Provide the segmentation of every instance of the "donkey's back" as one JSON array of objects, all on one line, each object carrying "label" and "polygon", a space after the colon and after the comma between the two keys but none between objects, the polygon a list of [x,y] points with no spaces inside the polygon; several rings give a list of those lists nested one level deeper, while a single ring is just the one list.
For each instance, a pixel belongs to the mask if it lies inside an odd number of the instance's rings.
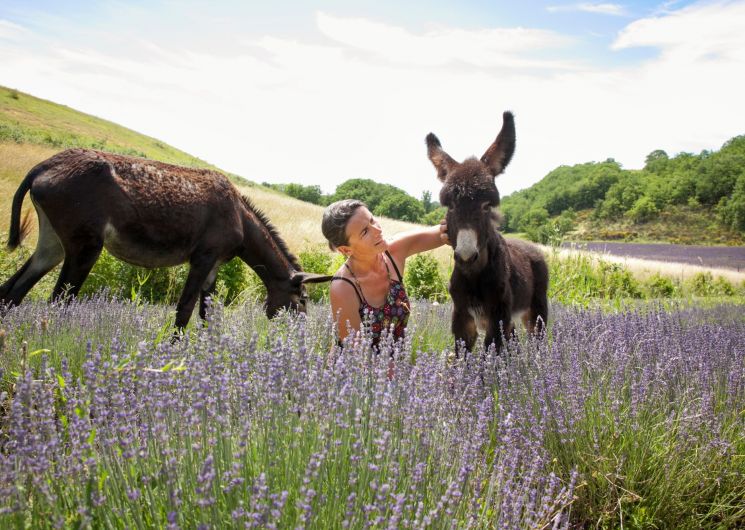
[{"label": "donkey's back", "polygon": [[170,266],[186,262],[200,244],[217,245],[220,239],[235,246],[240,240],[240,196],[225,176],[215,171],[181,167],[139,158],[83,149],[74,149],[61,152],[34,168],[29,174],[29,186],[31,197],[40,219],[50,224],[57,236],[63,243],[91,236],[99,240],[111,254],[132,264],[147,267]]},{"label": "donkey's back", "polygon": [[[71,149],[59,153],[39,164],[29,174],[33,175],[30,187],[33,199],[48,200],[48,196],[78,198],[75,202],[82,204],[88,196],[96,193],[96,203],[109,208],[125,202],[137,205],[138,215],[149,215],[162,214],[162,208],[176,208],[169,214],[178,213],[184,210],[193,211],[193,207],[221,207],[227,200],[238,199],[238,193],[226,177],[219,172],[203,169],[182,167],[146,159],[86,149]],[[90,202],[87,207],[94,207],[94,201]]]}]

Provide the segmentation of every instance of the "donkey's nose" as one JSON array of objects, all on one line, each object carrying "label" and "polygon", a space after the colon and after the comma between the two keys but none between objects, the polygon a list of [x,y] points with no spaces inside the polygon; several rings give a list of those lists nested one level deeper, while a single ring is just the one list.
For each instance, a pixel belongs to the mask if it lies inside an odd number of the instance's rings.
[{"label": "donkey's nose", "polygon": [[460,253],[456,251],[455,253],[455,260],[465,265],[473,264],[477,260],[479,256],[479,252],[477,251]]},{"label": "donkey's nose", "polygon": [[474,262],[478,259],[479,255],[478,239],[476,231],[470,228],[466,228],[458,231],[454,252],[456,261],[457,261],[463,264],[470,264]]}]

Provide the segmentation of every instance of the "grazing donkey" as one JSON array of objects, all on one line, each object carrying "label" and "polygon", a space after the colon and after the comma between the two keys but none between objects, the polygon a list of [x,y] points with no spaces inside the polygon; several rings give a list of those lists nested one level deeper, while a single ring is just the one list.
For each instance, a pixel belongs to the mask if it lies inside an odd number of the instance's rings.
[{"label": "grazing donkey", "polygon": [[201,294],[199,315],[205,317],[207,297],[214,292],[219,265],[237,256],[254,269],[267,287],[266,313],[271,318],[283,308],[305,311],[304,282],[322,281],[328,278],[301,272],[298,262],[267,218],[239,193],[224,175],[214,171],[181,167],[144,159],[84,149],[71,149],[59,153],[35,166],[21,183],[13,199],[8,247],[14,250],[28,231],[28,224],[20,220],[23,200],[29,190],[39,221],[37,249],[27,262],[0,287],[0,302],[7,306],[19,304],[31,288],[55,266],[65,259],[51,298],[71,297],[77,294],[104,247],[114,256],[131,264],[150,268],[172,266],[188,262],[190,270],[177,306],[175,325],[182,330],[188,322],[197,300]]},{"label": "grazing donkey", "polygon": [[426,139],[429,156],[443,185],[440,194],[440,203],[448,208],[447,217],[448,235],[454,246],[455,266],[450,280],[449,291],[453,299],[452,331],[457,342],[462,340],[469,351],[474,347],[479,327],[485,331],[485,349],[494,341],[498,351],[502,346],[503,335],[509,338],[513,332],[513,317],[521,315],[529,333],[540,333],[546,325],[548,313],[547,294],[549,278],[548,268],[540,251],[531,244],[518,240],[506,240],[498,231],[498,217],[495,209],[501,200],[494,180],[510,162],[515,146],[515,132],[513,114],[504,112],[502,130],[480,160],[473,157],[459,163],[442,150],[439,140],[431,132]]}]

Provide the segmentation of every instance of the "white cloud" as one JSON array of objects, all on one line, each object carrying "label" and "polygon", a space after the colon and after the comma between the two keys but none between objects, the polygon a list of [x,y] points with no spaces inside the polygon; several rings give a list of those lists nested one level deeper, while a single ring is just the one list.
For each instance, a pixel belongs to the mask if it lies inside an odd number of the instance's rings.
[{"label": "white cloud", "polygon": [[0,19],[0,39],[16,40],[22,37],[28,31],[23,27],[6,20]]},{"label": "white cloud", "polygon": [[624,29],[613,44],[613,48],[618,50],[633,47],[650,46],[659,48],[665,60],[683,62],[715,59],[740,61],[745,59],[745,32],[742,25],[745,20],[745,2],[736,2],[726,1],[722,2],[696,4],[662,16],[637,20]]},{"label": "white cloud", "polygon": [[316,17],[319,30],[332,40],[344,46],[370,53],[389,62],[421,66],[443,66],[456,62],[485,68],[496,67],[522,68],[570,69],[575,67],[562,61],[540,61],[529,58],[529,52],[565,47],[572,42],[572,38],[547,30],[519,28],[500,28],[476,30],[466,30],[454,28],[440,28],[418,35],[401,28],[363,19],[333,17],[319,12]]},{"label": "white cloud", "polygon": [[550,6],[546,8],[550,12],[555,12],[576,11],[607,15],[616,16],[625,16],[627,13],[625,7],[619,4],[605,3],[580,3],[578,4]]},{"label": "white cloud", "polygon": [[[569,42],[558,34],[517,28],[497,28],[474,31],[445,27],[417,34],[400,27],[321,14],[316,19],[323,39],[314,42],[273,36],[254,38],[235,36],[236,47],[230,55],[197,51],[173,39],[131,40],[134,55],[125,55],[120,47],[84,46],[55,41],[29,33],[17,44],[0,41],[0,82],[111,120],[160,139],[233,172],[257,181],[319,183],[328,192],[345,179],[356,177],[394,184],[418,196],[424,188],[437,193],[439,185],[425,152],[424,137],[430,130],[439,136],[446,150],[456,159],[482,154],[501,127],[501,112],[510,108],[516,115],[518,146],[512,164],[499,180],[503,194],[531,185],[557,166],[613,157],[628,167],[640,167],[649,151],[660,148],[671,154],[683,150],[715,149],[732,136],[744,133],[745,43],[738,30],[743,1],[702,5],[631,23],[613,44],[618,52],[634,46],[657,46],[661,53],[639,65],[595,69],[554,59],[553,47]],[[535,68],[530,53],[543,57]]]}]

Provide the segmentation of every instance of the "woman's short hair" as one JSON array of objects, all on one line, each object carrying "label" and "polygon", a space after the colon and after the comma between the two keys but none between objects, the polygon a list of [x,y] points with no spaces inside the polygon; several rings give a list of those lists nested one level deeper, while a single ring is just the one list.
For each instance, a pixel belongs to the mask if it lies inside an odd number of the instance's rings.
[{"label": "woman's short hair", "polygon": [[323,215],[322,224],[322,233],[326,237],[330,250],[336,250],[339,246],[348,244],[348,238],[346,232],[346,227],[349,220],[359,208],[365,206],[364,202],[354,199],[345,199],[333,203],[326,207]]}]

